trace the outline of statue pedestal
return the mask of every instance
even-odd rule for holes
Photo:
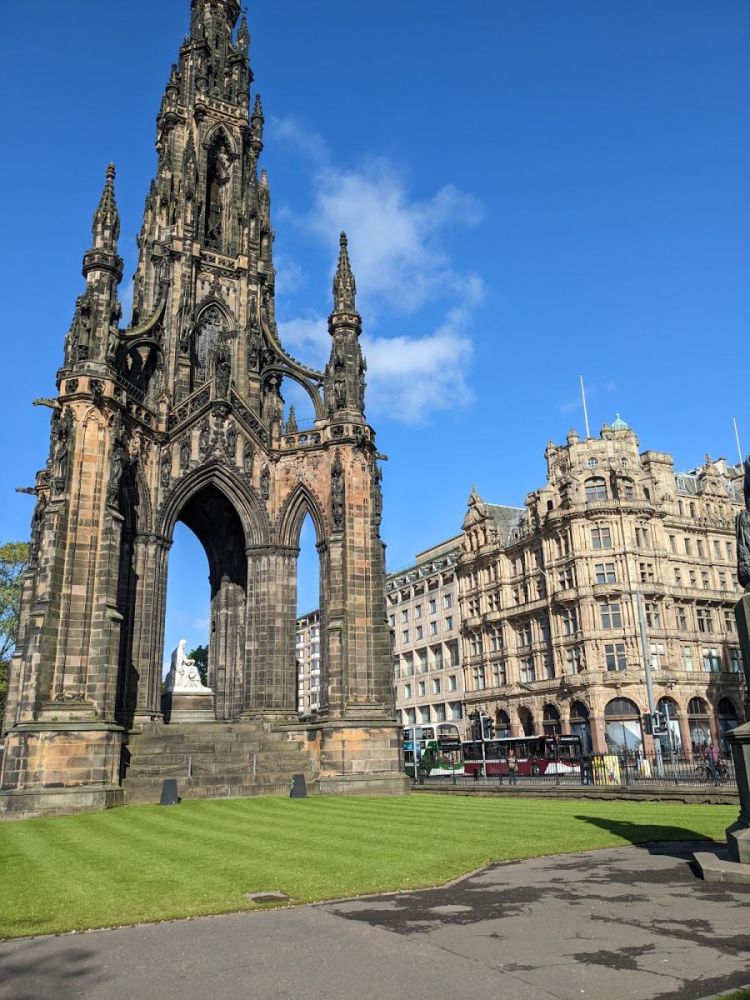
[[[162,696],[162,707],[165,723],[174,724],[182,723],[215,722],[214,699],[213,693],[167,691]]]
[[[727,738],[731,745],[736,774],[736,779],[740,796],[740,814],[736,822],[729,827],[726,832],[728,848],[732,859],[736,862],[750,865],[750,723],[746,723],[728,734]]]

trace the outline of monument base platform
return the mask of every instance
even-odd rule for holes
[[[162,697],[162,708],[165,723],[170,724],[208,722],[215,722],[214,698],[213,694],[172,692],[166,692]]]
[[[696,852],[693,856],[701,878],[706,882],[736,884],[750,884],[750,865],[733,861],[728,848],[721,846],[714,851]]]
[[[32,788],[0,792],[0,816],[10,819],[44,815],[62,815],[115,808],[124,804],[123,788],[116,786],[98,787],[74,786],[57,788]]]

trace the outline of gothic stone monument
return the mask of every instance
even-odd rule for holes
[[[49,460],[36,477],[31,566],[24,580],[18,643],[13,661],[3,729],[6,749],[1,780],[0,809],[54,809],[62,797],[76,809],[127,800],[126,762],[141,732],[172,732],[176,722],[164,723],[161,700],[167,565],[175,522],[182,521],[198,535],[209,557],[211,594],[208,687],[212,690],[211,727],[253,725],[301,747],[314,763],[321,792],[402,792],[385,603],[379,458],[373,431],[364,418],[365,375],[354,281],[343,233],[333,288],[330,361],[321,373],[293,359],[279,342],[274,315],[275,284],[269,186],[265,170],[257,174],[265,120],[258,95],[250,112],[249,33],[238,0],[191,0],[191,28],[168,80],[157,122],[158,171],[146,198],[131,324],[122,329],[118,290],[124,264],[116,251],[120,227],[111,165],[93,221],[93,246],[83,257],[84,290],[77,301],[53,400]],[[297,716],[295,651],[296,567],[301,526],[308,513],[315,527],[320,563],[322,706],[315,716],[301,722]],[[303,431],[283,419],[282,379],[292,379],[308,393],[316,414],[313,428]]]

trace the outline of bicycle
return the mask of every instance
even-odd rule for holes
[[[718,762],[715,766],[715,775],[712,775],[708,765],[704,762],[697,765],[695,770],[696,776],[700,782],[722,784],[726,782],[729,778],[729,770],[726,764],[722,762]]]

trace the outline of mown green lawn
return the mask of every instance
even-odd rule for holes
[[[210,914],[256,908],[244,893],[279,889],[297,902],[438,884],[487,862],[660,840],[722,839],[725,828],[736,818],[736,807],[641,803],[452,797],[420,794],[401,798],[312,798],[301,800],[273,798],[226,801],[184,801],[177,807],[131,806],[104,813],[0,823],[0,938],[4,938]]]

